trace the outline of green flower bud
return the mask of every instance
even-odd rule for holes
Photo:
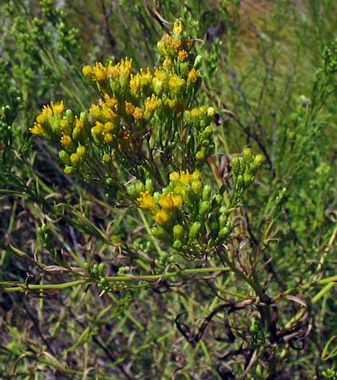
[[[252,152],[250,148],[245,148],[243,151],[243,156],[245,161],[248,162],[252,160],[253,158]]]
[[[74,169],[72,166],[66,166],[64,169],[64,173],[68,175],[72,173],[73,173]]]
[[[220,213],[223,214],[227,214],[227,212],[228,210],[226,206],[221,206],[219,210]]]
[[[59,158],[61,162],[65,165],[70,165],[70,163],[71,163],[69,154],[66,151],[62,150],[57,154],[59,154]]]
[[[98,273],[103,273],[104,271],[105,266],[104,263],[100,263],[98,266]]]
[[[192,187],[193,192],[197,194],[201,192],[202,186],[202,185],[200,181],[192,181],[191,187]]]
[[[175,226],[174,224],[173,231],[173,235],[175,239],[179,239],[179,240],[183,239],[184,235],[184,227],[182,225],[178,224],[176,224]]]
[[[65,116],[67,120],[69,123],[73,123],[74,119],[74,115],[72,111],[73,110],[67,109],[65,113]]]
[[[210,185],[205,185],[202,192],[202,199],[205,201],[210,199],[210,197],[212,189]]]
[[[139,194],[144,191],[144,184],[142,182],[138,181],[137,181],[135,185],[135,190],[137,194]]]
[[[145,183],[145,187],[146,191],[150,192],[148,193],[153,193],[154,188],[153,181],[151,179],[147,179]]]
[[[90,264],[87,262],[85,262],[83,266],[86,271],[89,271],[90,269]]]
[[[221,227],[224,227],[227,223],[228,218],[227,215],[220,215],[219,218],[219,222]]]
[[[199,222],[194,222],[190,228],[189,233],[189,238],[192,239],[198,238],[197,237],[200,231],[201,227],[201,223]]]
[[[254,178],[251,174],[245,173],[243,177],[244,183],[247,186],[253,182]]]
[[[83,146],[78,146],[76,152],[81,158],[83,157],[86,151],[86,148]]]
[[[240,171],[240,160],[238,156],[234,156],[231,161],[231,166],[234,174],[237,176]]]
[[[209,201],[201,201],[199,205],[199,214],[202,216],[206,214],[209,209],[210,205]]]
[[[202,151],[198,151],[195,155],[195,159],[198,161],[204,161],[206,157],[205,154],[206,153]]]
[[[242,175],[238,175],[237,180],[237,186],[240,188],[242,188],[244,183],[244,179]]]
[[[228,226],[224,226],[226,227],[221,228],[218,235],[219,238],[225,238],[229,236],[230,230]]]
[[[81,159],[81,158],[77,153],[73,153],[72,155],[71,153],[70,159],[73,166],[74,166],[78,165]]]
[[[87,112],[81,112],[80,115],[80,120],[85,123],[88,119],[88,115]]]
[[[151,228],[151,232],[153,235],[154,236],[160,239],[165,239],[167,235],[166,231],[161,227],[160,226],[156,226]]]
[[[104,154],[102,157],[102,161],[106,164],[110,162],[111,160],[111,156],[108,154]]]
[[[183,247],[183,243],[179,240],[175,240],[173,244],[173,248],[177,250],[179,250]]]
[[[219,205],[221,204],[223,200],[223,196],[220,194],[216,194],[213,199],[215,200],[218,205]]]
[[[257,154],[259,155],[256,155],[254,159],[254,164],[255,162],[257,166],[260,167],[264,161],[265,159],[263,155],[261,154]]]
[[[72,137],[73,141],[77,141],[79,139],[82,132],[80,128],[76,127],[75,127],[72,132]]]

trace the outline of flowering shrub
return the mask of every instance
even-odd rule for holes
[[[337,118],[335,111],[337,44],[331,42],[336,7],[330,0],[319,2],[265,2],[257,7],[256,2],[163,2],[149,3],[92,1],[60,2],[57,8],[52,0],[7,1],[0,5],[0,153],[0,316],[0,378],[142,379],[333,378],[337,376],[335,338],[335,286],[336,196],[335,159]],[[98,62],[81,69],[82,62]],[[179,14],[180,21],[168,23]]]
[[[215,131],[215,109],[210,106],[196,106],[196,96],[201,83],[201,77],[198,68],[201,57],[193,55],[193,39],[186,37],[181,21],[176,21],[171,35],[166,33],[158,43],[160,66],[153,69],[142,68],[136,73],[132,67],[132,60],[126,58],[117,63],[109,62],[106,66],[101,63],[83,67],[83,74],[97,86],[100,99],[86,111],[77,116],[61,102],[45,106],[31,129],[32,134],[42,136],[58,146],[60,160],[65,166],[65,174],[74,174],[86,181],[92,181],[104,186],[106,195],[111,202],[124,202],[130,207],[144,209],[151,217],[153,225],[151,233],[187,258],[200,257],[212,254],[229,236],[234,227],[233,220],[235,209],[241,201],[244,190],[252,183],[259,168],[263,162],[263,155],[254,156],[250,149],[246,149],[241,157],[235,156],[232,160],[232,186],[218,186],[218,190],[213,189],[211,179],[203,170],[214,149],[213,135]]]

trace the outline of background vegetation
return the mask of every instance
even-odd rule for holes
[[[220,1],[107,1],[5,0],[0,3],[0,326],[0,378],[8,379],[337,379],[336,260],[337,214],[336,174],[337,139],[336,86],[337,57],[336,26],[337,3],[332,0]],[[215,150],[204,170],[221,181],[233,170],[232,159],[249,147],[256,154],[263,154],[265,161],[254,182],[244,194],[235,215],[237,225],[226,247],[234,265],[227,269],[213,257],[181,258],[158,264],[166,247],[151,234],[149,221],[143,213],[119,207],[105,197],[104,188],[64,173],[56,151],[50,143],[32,136],[29,130],[43,105],[63,99],[74,111],[80,112],[92,102],[97,93],[80,72],[83,65],[130,57],[136,68],[158,65],[157,42],[178,17],[183,23],[189,36],[196,39],[193,47],[202,58],[200,70],[202,81],[196,102],[211,105],[216,109],[214,142]],[[98,278],[92,277],[93,267],[97,271],[101,262],[111,287],[103,292]],[[259,284],[259,294],[241,275]]]

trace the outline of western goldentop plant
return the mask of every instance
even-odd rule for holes
[[[180,21],[176,21],[170,34],[166,33],[157,45],[160,56],[159,67],[134,70],[131,59],[125,58],[119,62],[97,63],[92,66],[83,66],[83,74],[96,86],[100,99],[78,115],[65,106],[62,101],[45,106],[31,129],[31,133],[45,138],[58,147],[60,160],[65,166],[65,174],[74,174],[85,181],[94,182],[103,187],[107,198],[113,203],[143,210],[150,219],[152,234],[166,244],[166,248],[180,253],[186,258],[206,257],[214,253],[226,240],[234,228],[233,218],[244,191],[254,180],[256,174],[263,162],[263,155],[254,156],[250,149],[245,149],[242,156],[234,156],[231,163],[232,170],[226,185],[206,174],[207,162],[214,149],[213,135],[216,131],[215,119],[216,111],[212,106],[196,105],[196,96],[201,84],[199,68],[201,58],[193,53],[194,40],[187,36]]]
[[[0,322],[0,378],[41,378],[132,379],[152,378],[259,379],[336,377],[335,319],[335,244],[337,237],[335,159],[336,115],[335,111],[337,44],[328,44],[334,31],[336,7],[331,0],[294,2],[263,2],[258,8],[254,2],[223,1],[219,2],[157,2],[152,9],[149,2],[60,2],[60,9],[50,0],[7,1],[0,5],[1,32],[0,89],[0,233]],[[169,23],[178,15],[181,21]]]

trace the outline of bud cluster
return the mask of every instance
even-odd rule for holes
[[[198,169],[193,172],[183,171],[170,173],[168,185],[158,191],[154,190],[153,182],[149,179],[144,183],[137,181],[127,187],[129,196],[136,199],[138,206],[151,216],[153,224],[151,231],[154,236],[170,245],[173,249],[186,257],[199,256],[212,252],[217,245],[225,241],[229,236],[232,230],[231,214],[234,204],[229,202],[230,198],[225,190],[216,191],[206,182],[207,178],[203,177]],[[238,197],[236,189],[232,192]]]

